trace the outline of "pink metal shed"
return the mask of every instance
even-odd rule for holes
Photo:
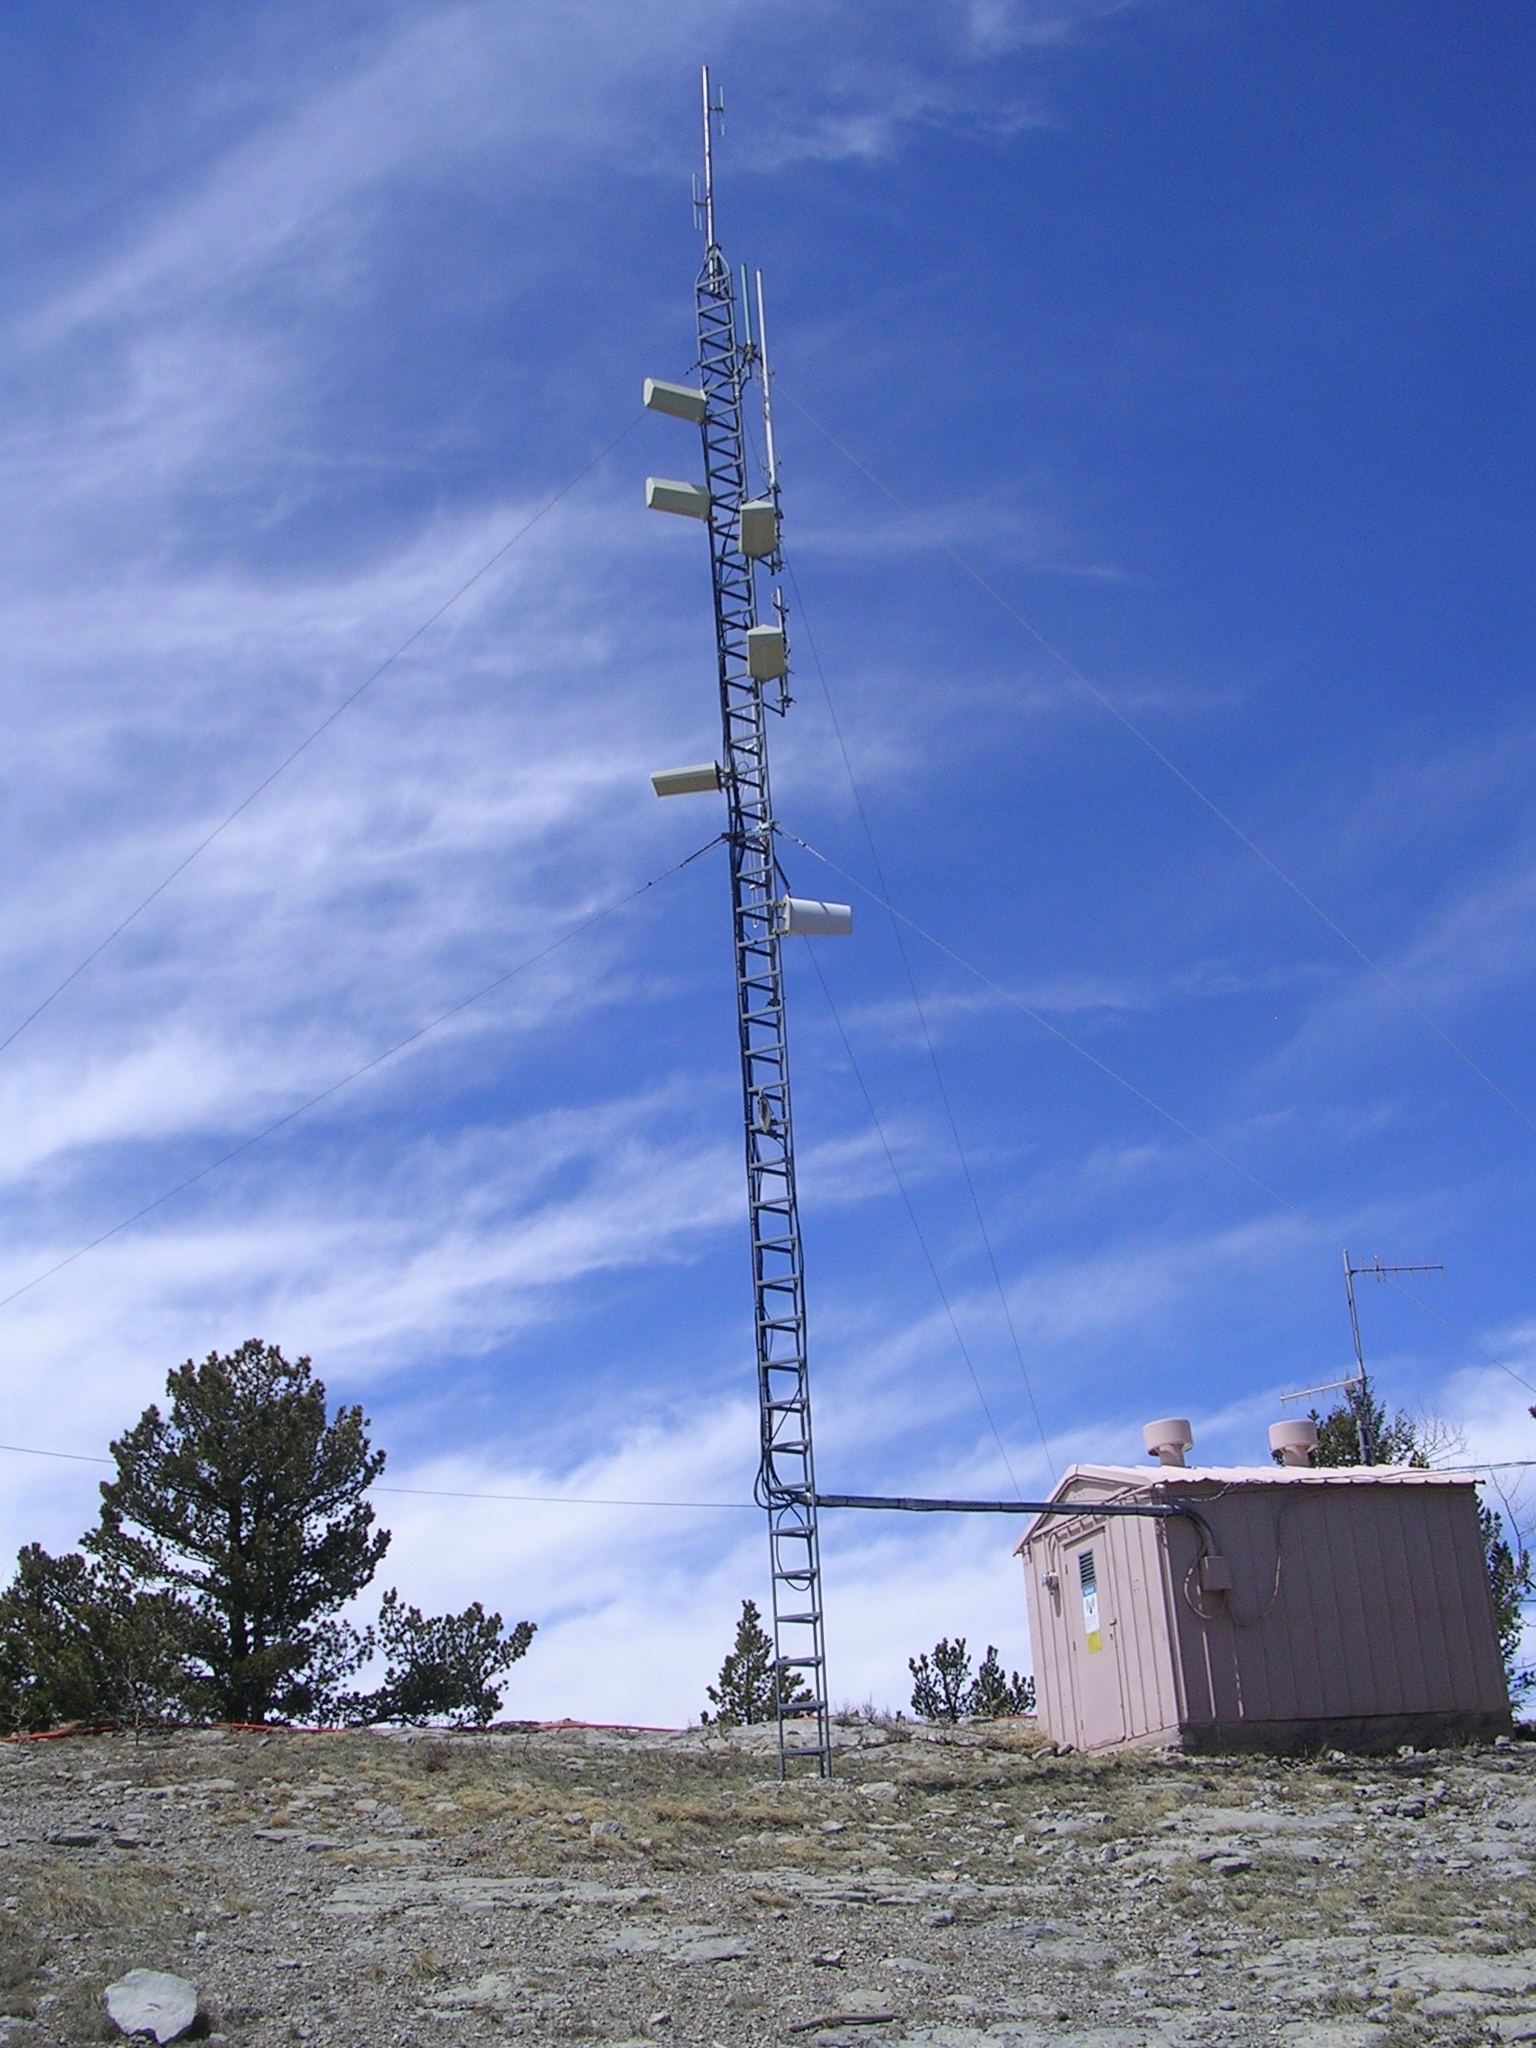
[[[1188,1468],[1079,1465],[1065,1475],[1050,1499],[1081,1501],[1081,1513],[1038,1516],[1021,1539],[1040,1716],[1055,1739],[1089,1751],[1139,1743],[1178,1742],[1192,1749],[1382,1749],[1503,1733],[1511,1716],[1470,1477],[1408,1468]],[[1188,1502],[1201,1520],[1109,1517],[1095,1510],[1114,1502]]]

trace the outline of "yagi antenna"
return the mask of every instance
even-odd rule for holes
[[[1347,1303],[1355,1357],[1355,1373],[1323,1385],[1280,1395],[1283,1402],[1335,1391],[1345,1391],[1360,1418],[1361,1453],[1365,1463],[1374,1463],[1378,1446],[1369,1440],[1369,1378],[1363,1351],[1356,1295],[1355,1282],[1358,1277],[1371,1276],[1381,1285],[1395,1275],[1445,1271],[1443,1262],[1386,1264],[1376,1255],[1368,1264],[1356,1265],[1344,1248],[1343,1263]]]

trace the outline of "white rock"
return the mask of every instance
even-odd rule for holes
[[[1472,1991],[1452,1991],[1431,1994],[1418,2000],[1418,2011],[1428,2019],[1461,2019],[1482,2014],[1494,2003],[1494,1994]]]
[[[1385,2026],[1361,2020],[1323,2020],[1295,2023],[1282,2029],[1281,2040],[1285,2048],[1375,2048],[1386,2039],[1388,2030]]]
[[[1467,1991],[1529,1997],[1536,1989],[1536,1951],[1526,1951],[1512,1957],[1492,1958],[1430,1954],[1409,1962],[1394,1974],[1394,1982],[1404,1987],[1437,1992]]]
[[[485,1973],[474,1983],[451,1988],[434,1995],[430,2004],[449,2010],[458,2009],[493,2011],[514,2007],[521,1987],[511,1976],[500,1973]]]
[[[135,1969],[107,1989],[105,1996],[110,2017],[125,2035],[151,2034],[162,2045],[178,2039],[191,2027],[197,2015],[198,1997],[196,1987],[185,1979],[163,1972]]]

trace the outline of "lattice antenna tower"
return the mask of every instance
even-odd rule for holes
[[[781,588],[780,499],[761,273],[750,296],[744,267],[738,283],[716,237],[712,144],[725,107],[702,73],[703,177],[694,190],[695,215],[706,245],[695,292],[698,386],[645,380],[646,406],[698,424],[701,429],[704,485],[650,477],[645,488],[649,507],[700,519],[709,533],[722,739],[721,760],[653,775],[658,796],[724,790],[726,804],[760,1419],[760,1459],[756,1493],[767,1514],[781,1777],[797,1759],[830,1776],[831,1759],[802,1249],[797,1198],[781,942],[789,934],[842,935],[851,929],[850,907],[789,897],[778,865],[769,769],[768,714],[790,709],[787,613]],[[743,408],[755,382],[762,405],[763,456],[752,460]]]

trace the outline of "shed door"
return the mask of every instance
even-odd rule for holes
[[[1087,1749],[1125,1739],[1125,1732],[1117,1620],[1113,1612],[1106,1548],[1101,1535],[1067,1550],[1064,1595],[1068,1604],[1068,1631],[1076,1693],[1079,1745]]]

